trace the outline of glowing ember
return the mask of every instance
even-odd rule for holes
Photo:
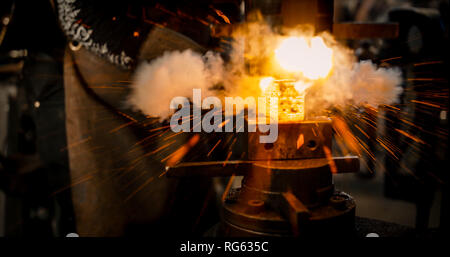
[[[275,56],[277,61],[283,69],[289,72],[296,73],[300,73],[308,79],[314,80],[327,77],[332,68],[332,60],[333,52],[331,48],[328,48],[321,37],[314,37],[310,39],[303,37],[290,37],[283,40],[279,46],[275,51]]]
[[[292,80],[275,80],[271,77],[267,77],[260,80],[260,87],[263,92],[263,94],[266,98],[274,97],[278,98],[278,120],[281,122],[303,121],[305,117],[304,102],[305,94],[304,90],[298,90],[296,87],[297,83]],[[269,100],[269,106],[268,111],[274,108],[273,102]]]

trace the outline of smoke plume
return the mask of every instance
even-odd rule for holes
[[[135,73],[132,85],[132,92],[128,100],[133,107],[147,115],[160,117],[162,120],[170,115],[169,104],[173,97],[180,96],[191,97],[193,88],[202,88],[202,97],[220,94],[211,90],[213,86],[219,83],[225,87],[225,96],[260,96],[259,81],[263,76],[272,76],[278,78],[283,75],[271,66],[271,59],[279,42],[289,36],[300,36],[311,37],[314,32],[309,28],[298,28],[290,31],[274,32],[266,23],[254,22],[245,24],[233,34],[235,40],[229,62],[225,64],[219,55],[209,52],[204,55],[188,50],[182,51],[166,52],[160,57],[148,63],[141,64]],[[400,70],[395,68],[381,68],[369,61],[358,62],[355,57],[353,51],[340,44],[328,33],[319,34],[324,40],[325,44],[333,49],[333,68],[327,78],[314,81],[306,91],[306,110],[314,110],[323,109],[333,106],[343,106],[347,104],[354,104],[358,105],[367,104],[377,107],[380,105],[396,103],[402,91],[401,85],[402,78]],[[310,62],[316,61],[312,58]]]
[[[188,50],[182,51],[165,52],[162,56],[148,63],[142,63],[137,69],[134,76],[132,86],[132,91],[128,99],[129,104],[136,110],[140,110],[145,114],[163,119],[169,116],[171,112],[169,106],[171,99],[177,96],[192,97],[192,88],[198,88],[202,89],[203,97],[210,95],[210,88],[215,84],[223,80],[223,60],[217,55],[209,52],[204,55]]]

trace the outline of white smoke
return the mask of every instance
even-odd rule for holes
[[[229,64],[225,65],[219,55],[209,52],[204,55],[188,50],[182,51],[166,52],[160,57],[148,63],[141,64],[135,73],[132,85],[132,91],[128,101],[134,109],[142,111],[144,114],[157,117],[161,119],[167,118],[173,111],[169,108],[170,101],[177,96],[191,97],[194,88],[202,88],[202,98],[213,95],[218,93],[210,90],[215,84],[220,83],[224,85],[227,96],[258,96],[259,90],[258,82],[262,75],[277,76],[271,73],[271,67],[266,65],[266,60],[274,51],[281,36],[270,29],[267,24],[257,22],[248,24],[234,35],[236,40]],[[331,106],[344,106],[349,103],[358,105],[367,104],[377,107],[380,105],[397,103],[402,90],[401,86],[402,78],[400,70],[395,68],[380,68],[369,61],[357,62],[352,50],[341,45],[333,39],[330,34],[325,33],[321,34],[327,45],[333,49],[333,67],[332,72],[328,78],[307,89],[306,100],[306,111],[322,110]],[[309,30],[297,30],[292,34],[313,35]],[[254,66],[250,70],[246,68],[244,60]]]
[[[204,97],[208,96],[210,87],[222,80],[223,61],[218,55],[208,52],[204,56],[189,49],[184,51],[165,52],[162,56],[148,63],[141,64],[137,69],[133,79],[132,90],[127,102],[136,110],[139,110],[145,114],[163,119],[169,116],[172,112],[169,107],[170,101],[177,96],[192,97],[192,88],[201,88]]]
[[[334,96],[329,100],[330,104],[345,104],[344,100],[351,101],[357,105],[368,104],[374,107],[385,104],[392,104],[397,102],[398,98],[402,91],[401,85],[402,79],[400,70],[395,68],[380,68],[378,67],[370,61],[363,61],[354,64],[351,70],[347,70],[341,71],[341,76],[347,76],[345,79],[337,76],[333,76],[326,83],[328,94]],[[349,92],[345,98],[342,93],[345,91]]]
[[[332,106],[338,106],[343,107],[348,104],[352,104],[360,106],[366,104],[376,108],[382,105],[388,105],[398,103],[399,97],[403,90],[401,86],[402,80],[401,70],[397,68],[382,68],[378,67],[370,61],[353,62],[350,66],[343,65],[340,67],[335,67],[330,77],[321,85],[316,88],[312,87],[308,92],[307,97],[307,102],[306,106],[309,111],[313,110],[322,109]]]

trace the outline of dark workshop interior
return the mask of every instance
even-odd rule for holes
[[[450,216],[448,136],[449,64],[449,0],[443,0],[140,0],[124,1],[46,0],[1,0],[0,5],[0,237],[118,237],[141,236],[196,237],[251,237],[364,238],[368,236],[429,239],[449,237]]]

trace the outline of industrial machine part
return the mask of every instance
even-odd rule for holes
[[[213,162],[187,162],[168,169],[167,176],[228,176],[243,175],[242,187],[226,190],[222,207],[222,219],[220,233],[225,236],[310,236],[351,235],[354,229],[355,203],[350,195],[335,190],[332,180],[332,172],[355,172],[359,170],[359,158],[354,156],[340,157],[331,157],[332,141],[332,134],[331,120],[325,119],[280,123],[278,140],[274,143],[259,143],[259,132],[249,133],[248,137],[248,160]]]

